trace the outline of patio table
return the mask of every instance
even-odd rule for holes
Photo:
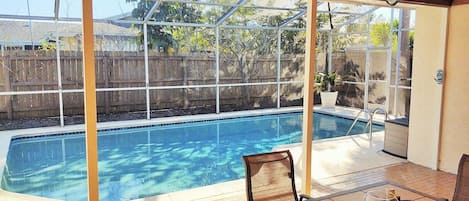
[[[394,183],[390,182],[381,182],[374,184],[365,186],[350,190],[344,191],[321,197],[317,198],[310,199],[307,201],[363,201],[365,196],[366,192],[371,191],[383,189],[394,189],[397,194],[400,195],[401,201],[448,201],[448,199],[435,197],[425,193],[417,191],[417,190]]]

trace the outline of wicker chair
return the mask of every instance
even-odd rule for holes
[[[469,155],[465,154],[463,154],[460,160],[459,164],[455,190],[453,198],[453,201],[468,201],[469,199]]]
[[[292,157],[289,151],[282,151],[278,152],[267,153],[245,156],[243,156],[246,173],[246,185],[247,201],[296,201],[311,198],[301,194],[299,199],[295,188],[294,173],[294,169]]]

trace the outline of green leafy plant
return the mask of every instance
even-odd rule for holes
[[[336,85],[340,84],[341,82],[341,78],[335,72],[331,72],[327,73],[320,72],[315,75],[315,85],[317,93],[318,93],[322,91],[334,92],[336,89],[335,90]]]
[[[56,44],[49,43],[45,40],[42,40],[41,42],[41,46],[38,48],[41,50],[56,50]]]

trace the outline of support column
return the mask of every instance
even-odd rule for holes
[[[145,79],[146,97],[146,105],[147,119],[151,119],[150,97],[149,84],[149,74],[148,47],[148,38],[147,27],[147,23],[144,23],[144,59],[145,75]]]
[[[57,79],[59,95],[59,102],[60,120],[60,124],[62,128],[64,125],[64,117],[63,98],[63,92],[61,72],[60,50],[60,43],[59,39],[58,23],[56,18],[55,22],[56,32],[56,53]]]
[[[390,93],[391,78],[392,70],[392,55],[393,41],[393,37],[394,27],[392,26],[394,17],[394,8],[391,8],[390,13],[390,20],[389,22],[391,26],[390,27],[389,37],[388,46],[389,44],[387,56],[386,77],[386,85],[385,92],[386,98],[385,107],[385,111],[389,114]]]
[[[308,0],[307,5],[307,25],[306,30],[307,32],[305,48],[305,64],[304,87],[303,120],[303,126],[302,143],[303,147],[302,162],[303,166],[302,185],[302,192],[305,194],[311,194],[311,169],[312,155],[313,123],[314,90],[313,92],[314,85],[315,60],[316,56],[315,51],[316,46],[315,42],[316,36],[316,26],[317,4],[317,0]]]
[[[328,65],[327,63],[328,67],[327,71],[328,73],[332,72],[332,52],[333,46],[332,33],[332,29],[329,33],[328,42]]]
[[[219,47],[219,29],[218,25],[215,29],[216,35],[216,63],[215,76],[216,82],[215,80],[216,88],[216,113],[219,114],[220,112],[220,96],[219,77],[220,60]]]
[[[370,64],[370,37],[371,23],[370,25],[371,19],[371,13],[369,13],[367,17],[367,40],[366,45],[365,72],[365,79],[364,98],[364,104],[363,108],[366,109],[368,108],[369,87],[369,82]]]
[[[93,17],[92,0],[82,0],[82,9],[83,17],[82,21],[83,35],[83,70],[84,88],[85,122],[86,136],[85,134],[86,146],[86,151],[88,191],[88,201],[99,201],[98,155],[97,133],[96,94],[96,88],[94,48]]]
[[[276,78],[277,86],[277,108],[279,108],[281,107],[280,100],[281,90],[280,81],[280,77],[281,71],[280,73],[281,67],[281,35],[282,33],[280,29],[279,28],[277,35],[277,74]]]
[[[400,70],[401,50],[402,30],[403,12],[401,8],[399,14],[399,19],[397,43],[398,47],[397,45],[396,63],[395,70],[396,71],[395,75],[394,86],[395,86],[394,91],[394,103],[393,114],[396,115],[397,115],[398,102],[399,88],[398,89],[399,84]]]

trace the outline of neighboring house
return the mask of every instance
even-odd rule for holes
[[[3,49],[21,49],[25,50],[38,49],[47,45],[55,45],[56,39],[56,30],[58,31],[60,44],[60,49],[66,51],[79,51],[82,49],[81,44],[82,27],[81,23],[69,22],[71,23],[58,23],[57,30],[54,22],[47,22],[9,21],[0,21],[0,47]],[[139,47],[137,39],[138,30],[119,26],[113,24],[98,22],[94,22],[95,44],[95,51],[137,51]]]

